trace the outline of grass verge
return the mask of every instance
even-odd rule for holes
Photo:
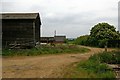
[[[38,48],[26,49],[15,49],[17,50],[13,49],[12,50],[6,49],[2,51],[2,56],[34,56],[48,54],[54,54],[69,53],[84,53],[90,51],[89,49],[81,47],[79,47],[75,45],[57,45],[55,46],[45,45]]]
[[[113,51],[111,52],[105,52],[98,54],[96,54],[92,56],[86,61],[84,61],[77,63],[72,64],[69,68],[66,68],[65,72],[64,77],[69,78],[107,78],[111,80],[111,79],[114,80],[116,76],[115,73],[107,64],[120,64],[120,51]]]

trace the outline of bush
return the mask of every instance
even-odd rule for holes
[[[89,35],[83,35],[85,36],[81,36],[76,39],[74,43],[78,45],[88,45],[88,41]]]

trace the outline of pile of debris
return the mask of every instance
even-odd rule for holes
[[[120,78],[120,64],[108,64],[108,66],[114,70],[116,74],[116,78]]]

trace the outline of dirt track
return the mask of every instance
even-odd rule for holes
[[[82,61],[80,60],[85,60],[89,58],[89,56],[94,55],[92,54],[97,53],[103,51],[104,51],[104,49],[98,48],[94,48],[86,47],[89,48],[91,51],[90,52],[82,54],[68,54],[52,55],[37,56],[31,57],[33,56],[27,57],[20,57],[4,58],[1,60],[3,61],[2,68],[2,77],[5,78],[55,78],[62,77],[62,72],[65,67],[75,62]]]

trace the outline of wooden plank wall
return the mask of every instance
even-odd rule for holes
[[[2,22],[2,26],[3,38],[2,36],[3,43],[2,41],[3,44],[1,45],[5,46],[7,41],[8,42],[10,43],[8,44],[15,42],[16,41],[20,43],[26,42],[24,43],[29,42],[30,42],[34,40],[33,37],[33,20],[23,20],[17,19],[19,20],[3,20]]]

